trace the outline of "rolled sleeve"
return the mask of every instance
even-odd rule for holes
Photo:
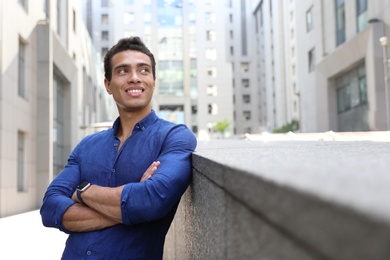
[[[71,197],[75,189],[78,184],[80,179],[80,175],[77,160],[77,154],[74,150],[68,159],[68,163],[55,179],[51,183],[48,188],[44,196],[42,205],[40,211],[41,216],[43,225],[47,227],[52,227],[57,228],[66,233],[70,233],[63,227],[62,220],[63,216],[69,207],[76,203],[71,199]]]

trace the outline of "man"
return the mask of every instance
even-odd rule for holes
[[[155,87],[155,60],[153,54],[148,50],[138,36],[121,40],[109,50],[104,59],[105,77],[104,83],[108,94],[112,95],[117,105],[119,116],[112,128],[86,137],[76,147],[72,152],[65,167],[49,186],[45,194],[40,212],[44,226],[57,228],[69,234],[62,259],[82,259],[86,258],[101,259],[162,259],[165,236],[173,219],[180,198],[188,186],[191,175],[191,155],[196,146],[196,139],[190,130],[184,125],[177,125],[158,118],[151,106],[151,101]]]

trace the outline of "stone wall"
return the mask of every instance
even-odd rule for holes
[[[300,259],[338,259],[342,260],[375,259],[390,259],[390,142],[267,142],[235,140],[201,143],[193,155],[193,179],[191,185],[183,196],[175,219],[167,236],[164,259],[170,260],[201,259]]]

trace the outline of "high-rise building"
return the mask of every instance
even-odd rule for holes
[[[385,90],[386,82],[388,87],[389,75],[383,74],[389,62],[383,62],[387,51],[389,54],[389,44],[383,49],[379,40],[383,36],[390,37],[390,1],[346,0],[317,1],[313,0],[285,1],[258,0],[253,2],[252,10],[254,14],[258,69],[257,83],[260,91],[260,123],[269,127],[279,127],[295,119],[299,120],[301,132],[387,130],[387,119],[390,105],[389,90]]]
[[[290,123],[294,120],[300,120],[299,105],[299,89],[297,86],[297,74],[296,65],[297,59],[296,50],[297,46],[296,29],[295,1],[268,1],[252,1],[251,11],[253,14],[251,21],[255,25],[250,34],[253,41],[255,41],[253,49],[254,62],[252,74],[256,75],[253,88],[257,90],[259,94],[258,106],[259,120],[261,131],[272,131],[285,125]]]
[[[232,134],[234,126],[233,113],[232,68],[230,61],[225,57],[228,49],[225,19],[226,4],[220,1],[209,0],[205,1],[181,0],[133,1],[129,0],[125,1],[84,0],[85,8],[84,15],[87,26],[94,43],[103,56],[107,50],[121,38],[135,35],[140,36],[156,57],[157,67],[157,87],[153,101],[153,108],[160,117],[178,123],[183,123],[189,126],[199,139],[208,139],[217,135],[214,128],[216,123],[225,120],[231,124],[225,134]]]
[[[35,209],[41,205],[43,194],[51,180],[61,171],[71,150],[88,131],[88,124],[107,120],[105,95],[100,67],[100,63],[81,17],[81,6],[79,0],[42,0],[26,1],[0,1],[0,217],[6,216]]]

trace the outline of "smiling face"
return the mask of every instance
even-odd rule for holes
[[[119,114],[131,112],[132,113],[136,112],[144,116],[150,113],[151,109],[151,101],[155,85],[155,80],[153,76],[151,61],[147,55],[139,51],[127,50],[116,53],[112,58],[111,62],[112,72],[111,80],[109,81],[105,78],[105,86],[108,93],[113,95],[113,97],[117,105]]]

